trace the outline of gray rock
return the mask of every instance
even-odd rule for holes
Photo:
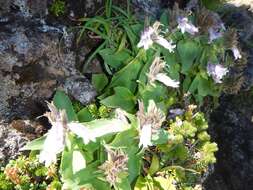
[[[69,76],[79,75],[78,69],[76,69],[78,52],[71,49],[71,45],[69,45],[74,38],[69,36],[74,35],[63,31],[63,29],[59,27],[59,31],[52,30],[42,31],[40,29],[43,25],[34,21],[26,20],[17,16],[15,20],[2,26],[0,30],[0,89],[1,87],[0,96],[0,119],[9,120],[16,118],[32,118],[36,117],[36,114],[42,114],[45,108],[42,106],[44,101],[51,98],[56,89],[62,85]],[[84,60],[78,60],[81,62]]]
[[[20,149],[25,145],[28,140],[26,137],[25,137],[20,133],[14,129],[10,128],[8,124],[4,123],[0,123],[0,164],[1,162],[0,166],[2,166],[8,162],[8,160],[16,158],[20,153],[19,152]]]
[[[90,83],[85,77],[81,76],[72,76],[67,79],[64,85],[64,88],[66,92],[80,102],[85,105],[89,103],[94,100],[95,96],[97,95],[96,91]]]

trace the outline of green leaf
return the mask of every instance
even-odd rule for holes
[[[160,23],[167,27],[169,24],[169,20],[168,15],[169,15],[167,10],[163,11],[163,12],[160,18]]]
[[[108,88],[107,89],[120,86],[122,87],[126,87],[128,89],[133,93],[134,93],[137,85],[136,81],[139,75],[139,73],[143,65],[139,57],[138,56],[134,59],[119,71],[116,73],[114,75]]]
[[[124,178],[123,180],[122,178],[120,183],[116,185],[115,190],[130,190],[131,188],[131,186],[127,178]]]
[[[92,134],[92,136],[97,138],[110,134],[121,132],[129,129],[130,127],[130,125],[126,124],[120,120],[118,119],[100,119],[98,120],[94,120],[90,122],[83,123],[84,125],[85,126],[90,129],[90,131]]]
[[[76,115],[71,102],[68,96],[62,91],[57,91],[53,99],[54,104],[57,108],[61,110],[62,109],[66,110],[66,112],[68,119],[69,123],[71,121],[77,121],[78,119]]]
[[[96,91],[101,92],[105,87],[108,83],[108,79],[106,75],[104,74],[93,74],[92,77],[92,85],[95,87]]]
[[[157,187],[158,186],[160,190],[174,190],[178,189],[175,187],[177,186],[173,184],[174,179],[172,178],[174,177],[165,178],[161,176],[157,177],[154,177],[154,184],[155,182]]]
[[[99,53],[102,57],[105,63],[105,64],[109,65],[114,68],[117,69],[118,69],[124,65],[124,62],[131,58],[129,54],[126,50],[122,50],[120,51],[115,53],[114,49],[108,48],[100,51]]]
[[[140,176],[139,176],[137,180],[135,185],[134,190],[149,190],[149,189],[146,185],[146,181],[144,177]]]
[[[153,145],[166,144],[168,142],[169,138],[169,133],[166,131],[162,129],[160,130],[159,130],[157,134],[152,135],[152,142],[155,144]]]
[[[78,121],[81,122],[88,122],[92,120],[93,119],[92,115],[87,107],[84,108],[77,113]]]
[[[103,104],[108,107],[115,108],[121,108],[126,111],[128,112],[132,112],[134,109],[136,103],[136,99],[134,95],[128,89],[124,87],[116,87],[114,88],[115,94],[104,99],[100,101]]]
[[[151,176],[156,173],[159,169],[160,168],[160,164],[158,163],[160,163],[159,159],[157,155],[153,154],[151,165],[148,171],[149,175]]]
[[[42,136],[42,137],[36,139],[32,141],[27,143],[21,150],[21,151],[26,150],[41,150],[43,149],[43,145],[46,138],[46,136]]]
[[[177,48],[181,60],[182,66],[181,71],[183,74],[187,74],[192,67],[196,58],[198,57],[201,51],[201,49],[199,45],[197,43],[193,41],[188,41],[182,40],[178,43]]]

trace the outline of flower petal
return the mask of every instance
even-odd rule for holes
[[[193,35],[199,31],[199,29],[193,25],[193,24],[189,22],[187,17],[180,17],[177,19],[178,25],[178,27],[181,31],[183,33],[187,32]]]
[[[171,79],[171,78],[164,73],[158,73],[156,76],[156,80],[157,80],[165,85],[169,87],[176,88],[180,87],[179,86],[179,82]]]
[[[156,40],[155,38],[155,42],[167,49],[171,52],[174,52],[174,47],[175,49],[176,45],[174,45],[170,42],[168,41],[164,38],[160,36],[157,36]]]
[[[57,159],[57,154],[61,152],[64,148],[65,144],[65,131],[60,122],[55,122],[51,129],[49,131],[46,138],[43,146],[43,150],[41,152],[39,156],[39,161],[43,163],[44,161],[45,163],[45,165],[48,166],[53,163],[56,163]]]
[[[82,125],[84,124],[76,123],[73,122],[68,124],[68,128],[75,134],[83,139],[84,144],[87,144],[91,141],[95,141],[96,139],[94,135],[92,133],[90,129],[89,130],[86,126]]]
[[[240,59],[242,58],[242,54],[241,56],[239,49],[236,47],[234,47],[230,50],[232,50],[235,60]]]
[[[151,143],[152,135],[152,129],[151,124],[147,124],[147,125],[142,126],[142,128],[140,132],[140,138],[139,147],[143,146],[143,148],[145,148],[149,146],[152,146],[152,141]]]

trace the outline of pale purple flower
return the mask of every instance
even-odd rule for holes
[[[209,35],[209,43],[213,42],[213,41],[222,37],[224,33],[223,32],[218,30],[213,27],[211,27],[208,29]]]
[[[185,111],[184,109],[176,108],[174,109],[170,109],[169,112],[170,113],[174,115],[183,115]]]
[[[150,26],[144,29],[144,30],[141,35],[141,38],[137,46],[139,48],[143,47],[146,50],[150,48],[153,44],[154,43],[156,43],[162,46],[167,49],[171,52],[173,52],[176,45],[172,44],[172,41],[170,41],[166,40],[163,36],[159,35],[159,26],[162,24],[158,21],[154,23],[152,27]]]
[[[155,32],[153,28],[152,27],[149,27],[145,28],[141,35],[141,37],[140,41],[137,45],[138,48],[144,47],[143,48],[146,50],[150,48],[153,44],[152,36]]]
[[[228,69],[224,67],[224,66],[220,64],[216,64],[208,63],[207,68],[207,72],[209,76],[212,76],[213,80],[217,83],[222,83],[222,78],[228,73]]]
[[[243,58],[242,57],[242,56],[238,48],[234,46],[234,47],[231,48],[232,51],[234,56],[235,60]]]
[[[199,32],[199,29],[191,23],[189,21],[187,17],[178,17],[177,21],[178,23],[178,27],[184,35],[185,32],[192,34],[190,35],[194,35],[194,34]]]

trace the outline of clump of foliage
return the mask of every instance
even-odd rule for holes
[[[49,11],[54,15],[58,17],[64,15],[66,11],[66,4],[64,0],[54,0],[50,7],[49,6]]]
[[[159,21],[149,17],[145,22],[136,19],[129,11],[129,7],[125,10],[112,5],[112,1],[108,0],[104,14],[91,18],[83,18],[84,24],[81,34],[88,30],[89,36],[98,39],[101,43],[97,49],[91,53],[84,66],[83,72],[94,57],[98,55],[102,57],[105,73],[92,74],[92,83],[99,94],[94,104],[84,107],[75,102],[73,106],[71,101],[63,91],[57,91],[52,102],[48,103],[49,111],[44,114],[53,126],[46,135],[29,143],[24,149],[40,151],[39,160],[48,167],[56,163],[60,163],[59,171],[63,185],[63,189],[77,190],[82,189],[94,189],[109,190],[114,189],[127,190],[131,189],[140,190],[164,189],[174,190],[178,189],[191,190],[201,189],[201,177],[215,161],[214,154],[217,150],[217,145],[212,143],[207,131],[208,126],[204,116],[193,103],[200,105],[208,98],[213,99],[218,98],[223,90],[223,80],[228,74],[229,70],[242,56],[236,40],[236,33],[231,30],[227,30],[217,16],[211,12],[203,8],[198,9],[196,14],[181,10],[175,6],[173,10],[168,10],[163,13]]]
[[[48,168],[41,164],[35,156],[26,157],[24,156],[20,156],[15,160],[10,160],[8,164],[3,168],[1,169],[0,174],[0,189],[3,190],[44,190],[46,189],[51,190],[56,190],[61,189],[61,184],[58,178],[57,170],[56,166],[52,165]]]

